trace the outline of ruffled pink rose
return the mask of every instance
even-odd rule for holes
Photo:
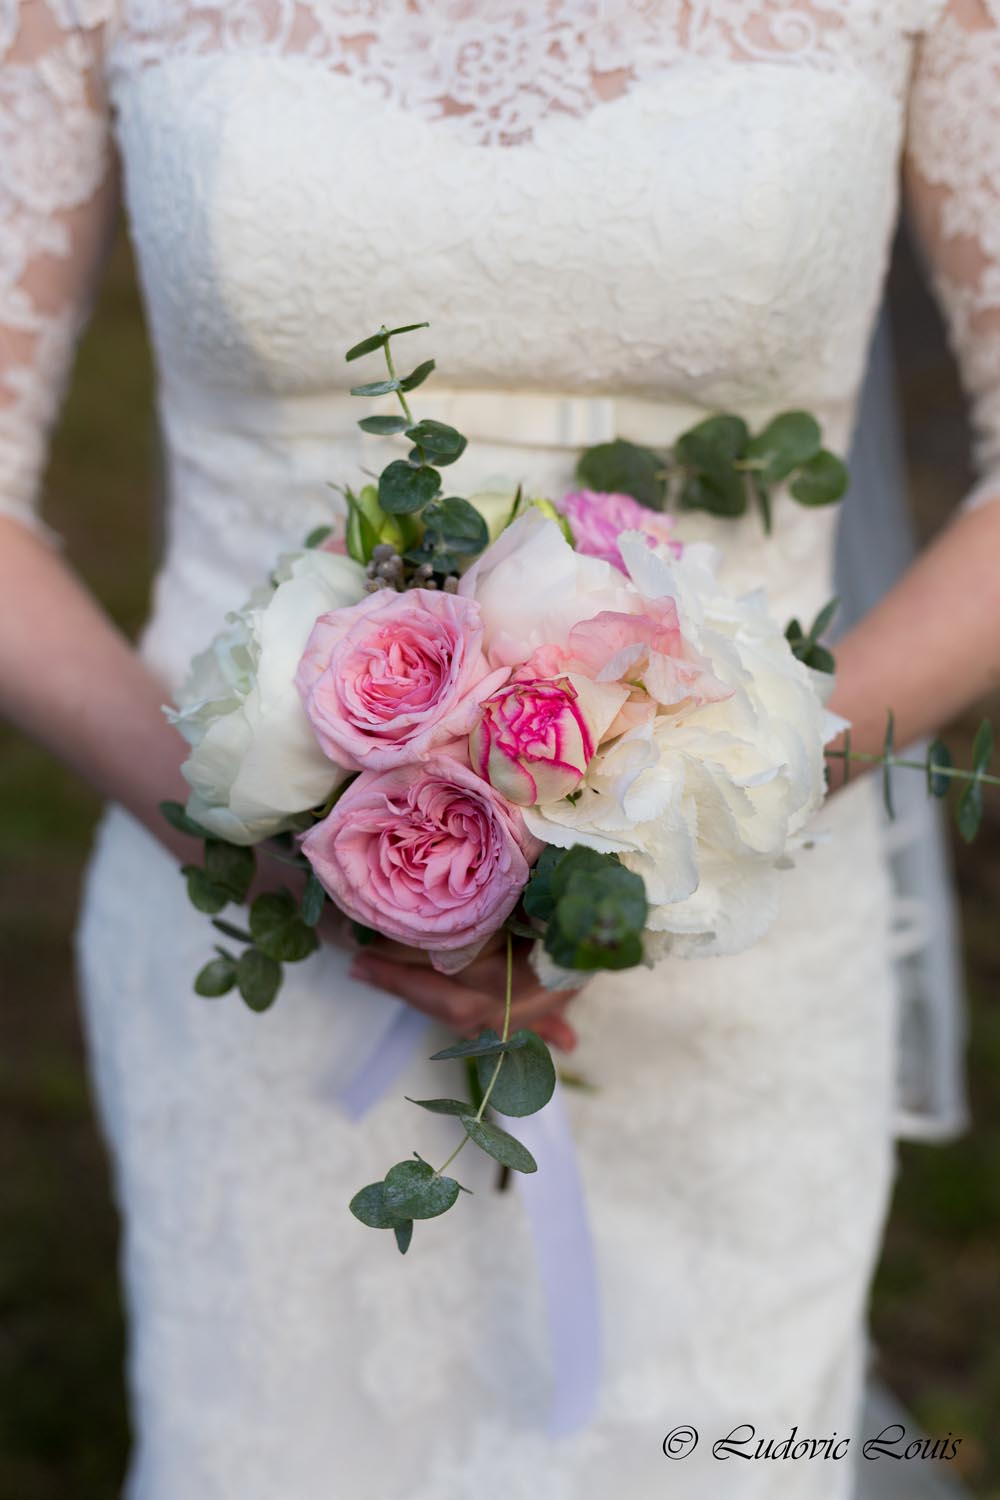
[[[650,546],[667,545],[676,556],[683,551],[682,544],[673,538],[671,518],[641,504],[632,497],[624,493],[581,490],[567,493],[559,503],[559,508],[569,521],[577,551],[600,558],[625,572],[625,567],[618,545],[619,533],[635,530],[642,533]]]
[[[384,770],[419,758],[437,746],[468,733],[475,721],[478,703],[506,680],[507,670],[491,671],[482,650],[483,632],[479,608],[474,600],[419,588],[401,593],[385,588],[360,603],[322,615],[314,625],[296,674],[296,684],[320,747],[334,762],[351,769]]]
[[[353,919],[403,943],[427,950],[437,970],[451,974],[470,962],[486,940],[501,926],[516,904],[541,845],[528,834],[519,812],[453,754],[435,754],[420,762],[380,773],[365,772],[354,781],[327,816],[305,835],[301,846],[322,885],[339,907]]]
[[[510,801],[523,806],[550,802],[569,795],[578,787],[603,734],[617,714],[628,693],[623,690],[564,675],[554,679],[540,679],[522,670],[515,679],[482,703],[482,715],[470,738],[470,755],[473,767]]]

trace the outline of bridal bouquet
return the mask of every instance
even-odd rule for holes
[[[718,583],[714,549],[679,543],[668,515],[622,490],[577,489],[557,500],[444,495],[440,474],[467,446],[454,427],[414,418],[406,396],[430,374],[431,362],[400,379],[392,364],[391,337],[409,330],[381,330],[347,355],[384,351],[389,377],[357,388],[358,395],[396,395],[402,413],[362,418],[365,431],[407,437],[410,453],[387,463],[375,485],[346,492],[346,526],[321,530],[279,560],[272,575],[195,663],[171,716],[192,747],[183,771],[193,790],[186,808],[164,804],[174,824],[205,839],[205,864],[186,868],[190,898],[242,952],[221,944],[194,984],[207,997],[237,989],[249,1007],[266,1010],[279,990],[283,963],[308,957],[327,901],[352,921],[361,941],[374,933],[423,950],[442,974],[456,973],[502,932],[508,955],[507,1022],[436,1055],[468,1058],[473,1099],[423,1099],[422,1108],[456,1117],[460,1149],[470,1140],[510,1169],[535,1171],[532,1155],[494,1116],[525,1116],[545,1106],[556,1082],[551,1056],[535,1032],[509,1030],[512,938],[530,939],[538,975],[554,989],[577,987],[589,973],[654,963],[660,956],[734,953],[757,941],[775,917],[778,881],[824,796],[824,747],[845,725],[825,710],[830,660],[818,639],[830,617],[786,632],[769,614],[763,593],[733,596]],[[843,490],[843,475],[808,415],[786,412],[754,439],[737,417],[710,418],[675,446],[689,503],[735,512],[732,474],[770,522],[769,487],[790,478],[803,504],[827,503]],[[415,1155],[357,1194],[350,1208],[368,1226],[392,1229],[405,1251],[416,1219],[436,1216],[457,1201],[460,1183]],[[254,846],[289,865],[299,886],[256,896],[243,927],[218,914],[247,899],[255,871]],[[654,474],[642,452],[616,443],[584,456],[584,478],[619,469]]]

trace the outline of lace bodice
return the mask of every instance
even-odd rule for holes
[[[553,0],[530,8],[496,0],[6,0],[0,9],[0,507],[29,517],[51,423],[114,207],[114,154],[121,160],[163,381],[191,395],[193,385],[282,393],[344,388],[341,347],[374,317],[438,316],[435,352],[457,385],[636,391],[657,398],[764,408],[787,396],[842,414],[853,398],[893,217],[898,153],[974,406],[985,495],[995,489],[1000,461],[1000,6],[996,0],[622,0]]]

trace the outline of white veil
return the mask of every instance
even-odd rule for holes
[[[958,945],[958,928],[948,849],[940,805],[928,795],[924,778],[916,771],[900,771],[893,777],[894,822],[885,821],[885,835],[896,889],[894,947],[900,988],[897,1132],[902,1137],[927,1141],[951,1139],[967,1124],[964,1059],[965,1037],[965,1001]],[[835,631],[839,635],[875,603],[907,565],[915,547],[906,500],[906,482],[889,321],[884,311],[873,342],[850,458],[851,487],[842,505],[837,547],[836,582],[840,602]]]

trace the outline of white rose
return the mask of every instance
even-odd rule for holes
[[[215,835],[237,844],[252,844],[283,830],[294,815],[324,802],[348,774],[329,760],[317,743],[295,687],[295,672],[315,620],[323,613],[357,603],[364,595],[364,570],[352,560],[316,548],[281,558],[272,586],[258,589],[207,651],[196,657],[178,699],[177,711],[166,711],[193,749],[181,769],[193,790],[187,806],[188,814]]]

